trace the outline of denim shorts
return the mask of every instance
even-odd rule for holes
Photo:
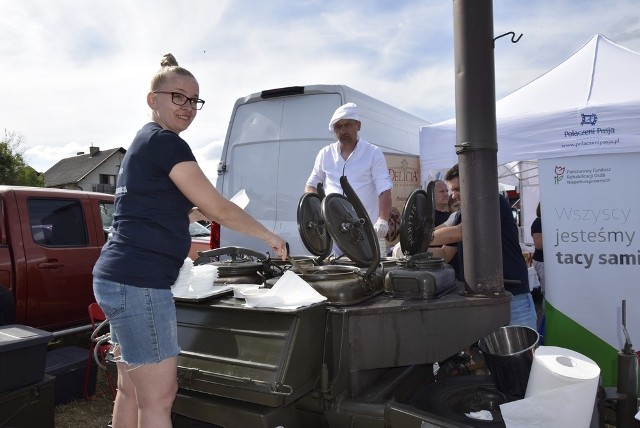
[[[132,286],[94,277],[93,284],[94,293],[97,302],[109,320],[112,344],[120,349],[120,357],[115,360],[131,365],[139,365],[157,363],[169,357],[177,356],[180,351],[177,336],[177,326],[176,309],[171,290],[146,288]]]
[[[511,303],[511,319],[509,325],[517,325],[529,327],[537,331],[537,316],[535,306],[530,292],[513,295]]]

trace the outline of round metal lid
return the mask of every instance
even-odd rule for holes
[[[338,246],[344,253],[348,257],[359,267],[365,267],[378,266],[380,259],[377,238],[370,220],[365,212],[358,215],[354,207],[347,197],[339,194],[329,194],[322,200],[322,214],[327,230]]]
[[[400,224],[400,242],[402,250],[405,254],[412,255],[418,254],[427,251],[430,243],[434,226],[434,219],[435,215],[434,206],[434,197],[433,193],[434,183],[432,180],[427,186],[427,190],[417,189],[410,195],[405,204]]]
[[[209,263],[219,268],[219,274],[227,276],[235,275],[254,274],[258,271],[262,271],[263,267],[261,263],[253,261],[247,260],[225,260],[221,261],[216,261]]]
[[[305,193],[301,198],[298,205],[297,216],[298,229],[303,243],[307,249],[311,254],[325,258],[330,254],[332,247],[332,239],[325,226],[325,222],[322,216],[322,209],[321,207],[322,197],[315,193]]]

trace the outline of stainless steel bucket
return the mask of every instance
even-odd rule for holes
[[[515,397],[524,397],[535,351],[539,344],[539,334],[531,328],[523,326],[504,326],[480,340],[478,345],[498,389],[505,394]]]

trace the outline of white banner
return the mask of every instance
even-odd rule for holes
[[[633,345],[640,345],[640,232],[640,197],[640,153],[576,156],[539,160],[539,173],[547,300],[557,309],[616,349],[621,349],[624,341],[621,325],[621,300],[627,300],[627,324]]]

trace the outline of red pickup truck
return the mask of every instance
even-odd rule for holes
[[[92,269],[106,240],[112,222],[113,204],[113,195],[80,191],[12,186],[0,186],[0,324],[16,323],[52,331],[88,324],[87,306],[94,301],[92,286]]]

